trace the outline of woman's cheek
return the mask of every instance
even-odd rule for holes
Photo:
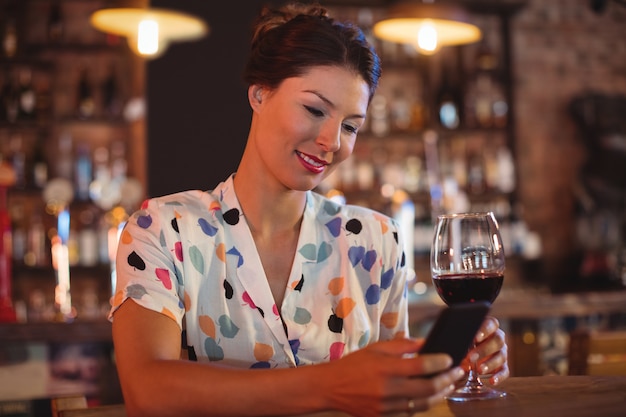
[[[336,153],[335,157],[338,162],[342,162],[350,156],[353,152],[356,140],[356,135],[351,135],[350,137],[345,139],[342,137],[340,149]]]

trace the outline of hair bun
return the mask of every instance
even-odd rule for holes
[[[269,31],[286,23],[299,16],[308,16],[324,18],[329,18],[327,9],[317,3],[309,4],[295,2],[286,4],[278,8],[273,8],[265,6],[259,16],[254,25],[254,31],[252,39],[252,46],[256,45],[262,36]]]

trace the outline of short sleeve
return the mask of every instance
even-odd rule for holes
[[[185,311],[183,299],[184,289],[177,273],[175,258],[180,252],[180,244],[177,233],[170,229],[176,226],[169,220],[174,218],[174,213],[169,213],[168,205],[160,203],[159,198],[145,201],[141,209],[131,215],[120,235],[116,258],[116,288],[110,303],[112,307],[109,314],[109,321],[113,319],[116,310],[129,298],[143,307],[163,314],[173,319],[182,329],[182,321]]]

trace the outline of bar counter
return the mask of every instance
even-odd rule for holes
[[[414,413],[413,417],[624,417],[626,413],[626,376],[544,376],[542,377],[512,377],[503,382],[499,387],[507,392],[507,396],[501,399],[456,403],[444,401],[425,412]],[[61,413],[61,417],[124,417],[126,414],[122,404],[113,406],[98,407],[87,410],[74,410]],[[300,417],[351,417],[340,412],[325,412],[305,415]],[[408,414],[398,414],[398,417],[406,417]]]
[[[626,376],[543,376],[541,377],[512,377],[503,382],[499,388],[507,392],[507,396],[501,399],[456,403],[444,401],[426,412],[415,413],[413,417],[622,417],[626,416]],[[310,415],[310,417],[349,417],[345,414],[328,412]]]

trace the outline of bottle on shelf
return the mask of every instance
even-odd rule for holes
[[[388,102],[387,98],[383,95],[377,92],[372,99],[369,111],[370,125],[370,129],[373,134],[377,136],[384,136],[389,133],[390,128]]]
[[[497,162],[498,176],[497,187],[499,191],[506,193],[512,193],[515,189],[516,185],[515,162],[511,150],[506,145],[502,145],[497,151]]]
[[[116,140],[111,145],[111,163],[111,176],[114,181],[123,181],[127,178],[128,162],[126,156],[126,147],[124,142],[120,140]]]
[[[29,121],[36,119],[37,101],[37,94],[33,85],[32,78],[32,70],[29,68],[22,68],[19,73],[19,114],[18,116],[20,120]]]
[[[15,176],[10,164],[0,159],[0,263],[0,322],[15,322],[17,318],[12,298],[12,257],[11,253],[12,247],[12,229],[11,220],[8,209],[7,196],[8,190],[13,184],[15,180]]]
[[[450,129],[455,129],[459,128],[463,117],[462,101],[463,93],[459,84],[453,75],[452,66],[444,66],[442,81],[436,96],[436,109],[440,125],[445,128]]]
[[[19,188],[24,188],[26,185],[26,158],[24,149],[23,136],[19,133],[14,133],[11,137],[9,142],[11,163],[14,173],[15,178],[14,187]]]
[[[31,179],[30,179],[32,186],[39,189],[43,189],[47,183],[49,174],[48,169],[48,165],[43,146],[43,138],[39,138],[34,145],[33,155],[31,169]]]
[[[112,64],[107,76],[101,85],[102,93],[102,106],[106,116],[115,118],[120,116],[123,107],[119,89],[118,81],[115,66]]]
[[[90,196],[89,192],[89,188],[93,178],[93,166],[90,151],[90,146],[86,143],[79,143],[76,150],[75,169],[74,175],[75,183],[76,196],[78,200],[85,201],[89,200]]]
[[[482,194],[486,189],[486,182],[484,161],[482,155],[478,152],[470,156],[469,160],[468,171],[468,190],[470,194],[477,195]]]
[[[56,44],[62,42],[64,34],[64,21],[63,17],[62,8],[59,0],[56,0],[51,3],[48,16],[47,29],[47,36],[48,42],[52,44]]]
[[[409,130],[412,124],[412,106],[404,91],[400,88],[396,88],[393,92],[390,107],[391,129],[397,132],[404,132]]]
[[[20,264],[24,261],[27,250],[27,242],[28,226],[25,205],[20,202],[15,202],[11,204],[10,210],[10,214],[12,221],[12,256],[14,262]]]
[[[14,17],[9,14],[6,19],[5,22],[2,40],[2,46],[3,56],[8,59],[12,59],[17,55],[18,49],[18,34],[16,21]]]
[[[56,177],[71,181],[73,180],[73,169],[74,169],[72,149],[73,149],[73,139],[70,132],[66,131],[61,133],[58,142],[58,152],[55,161],[55,173]]]
[[[95,113],[95,104],[94,93],[90,78],[89,72],[87,68],[83,68],[80,75],[77,87],[77,106],[76,108],[78,117],[82,119],[88,119],[93,117]]]
[[[7,121],[5,106],[5,96],[8,92],[8,82],[5,74],[0,74],[0,123]]]
[[[470,127],[489,128],[493,127],[500,128],[506,127],[508,114],[508,104],[505,95],[503,85],[499,76],[499,64],[497,55],[491,46],[489,39],[484,39],[479,46],[475,60],[475,72],[468,84],[466,99],[466,122]]]
[[[98,217],[94,211],[95,210],[87,209],[79,213],[79,221],[81,224],[78,233],[77,241],[78,243],[78,261],[80,265],[88,267],[96,266],[99,262],[98,233],[97,234]]]
[[[28,230],[27,251],[24,258],[25,264],[30,266],[41,267],[48,265],[47,247],[46,243],[47,239],[46,231],[41,214],[44,210],[40,207],[35,207],[29,226]]]
[[[20,104],[18,87],[15,78],[7,75],[2,88],[2,96],[3,118],[6,122],[13,123],[17,121],[19,116]]]

